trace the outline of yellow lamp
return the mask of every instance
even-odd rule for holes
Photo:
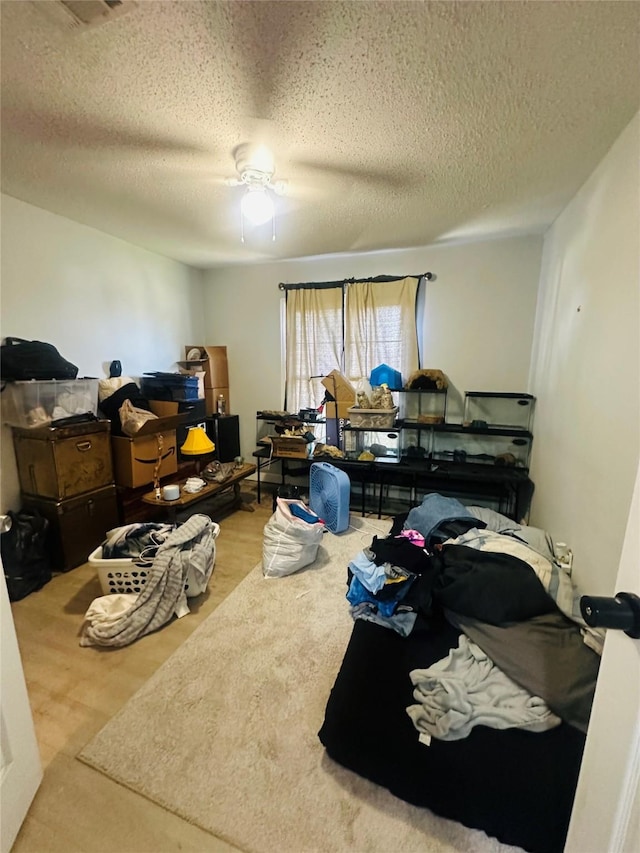
[[[208,454],[215,450],[215,444],[210,439],[203,428],[198,426],[188,428],[187,437],[180,449],[182,454],[193,456],[199,456]]]
[[[188,456],[200,457],[212,453],[215,449],[215,444],[207,435],[204,429],[198,426],[188,428],[186,439],[180,449],[181,453]],[[197,473],[199,474],[199,467],[198,460],[196,460]]]

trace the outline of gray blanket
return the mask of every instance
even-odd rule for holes
[[[189,612],[185,592],[186,573],[191,567],[201,579],[208,580],[213,569],[215,541],[215,525],[206,515],[195,514],[172,532],[158,549],[144,587],[128,610],[114,619],[89,610],[82,625],[80,646],[96,645],[114,647],[124,646],[164,625],[173,615],[182,616]]]

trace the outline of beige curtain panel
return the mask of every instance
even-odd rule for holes
[[[404,380],[419,367],[418,343],[416,325],[416,300],[419,278],[407,277],[400,280],[385,282],[360,281],[347,284],[345,310],[344,373],[353,382],[361,378],[368,378],[373,368],[381,364],[386,364],[401,373]]]
[[[288,292],[286,306],[286,403],[288,412],[297,412],[302,408],[317,407],[323,399],[325,390],[317,376],[323,376],[342,364],[342,344],[343,293],[341,287],[318,289],[296,289]]]
[[[296,412],[303,408],[318,407],[326,391],[319,380],[333,369],[339,368],[355,386],[360,379],[368,379],[372,369],[383,363],[400,372],[404,380],[419,368],[418,341],[416,323],[416,300],[420,277],[409,276],[403,279],[388,281],[355,281],[332,287],[301,287],[288,290],[286,304],[286,407],[289,412]]]

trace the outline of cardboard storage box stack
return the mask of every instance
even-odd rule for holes
[[[217,414],[217,400],[220,395],[224,396],[226,404],[226,414],[231,413],[229,391],[229,382],[227,356],[227,346],[187,345],[185,349],[185,362],[178,363],[185,369],[192,369],[200,372],[204,371],[204,392],[207,415]]]

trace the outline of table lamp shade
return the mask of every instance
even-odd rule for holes
[[[197,426],[189,428],[186,439],[180,449],[181,453],[192,456],[199,456],[211,453],[215,450],[215,445],[210,439],[202,427]]]

